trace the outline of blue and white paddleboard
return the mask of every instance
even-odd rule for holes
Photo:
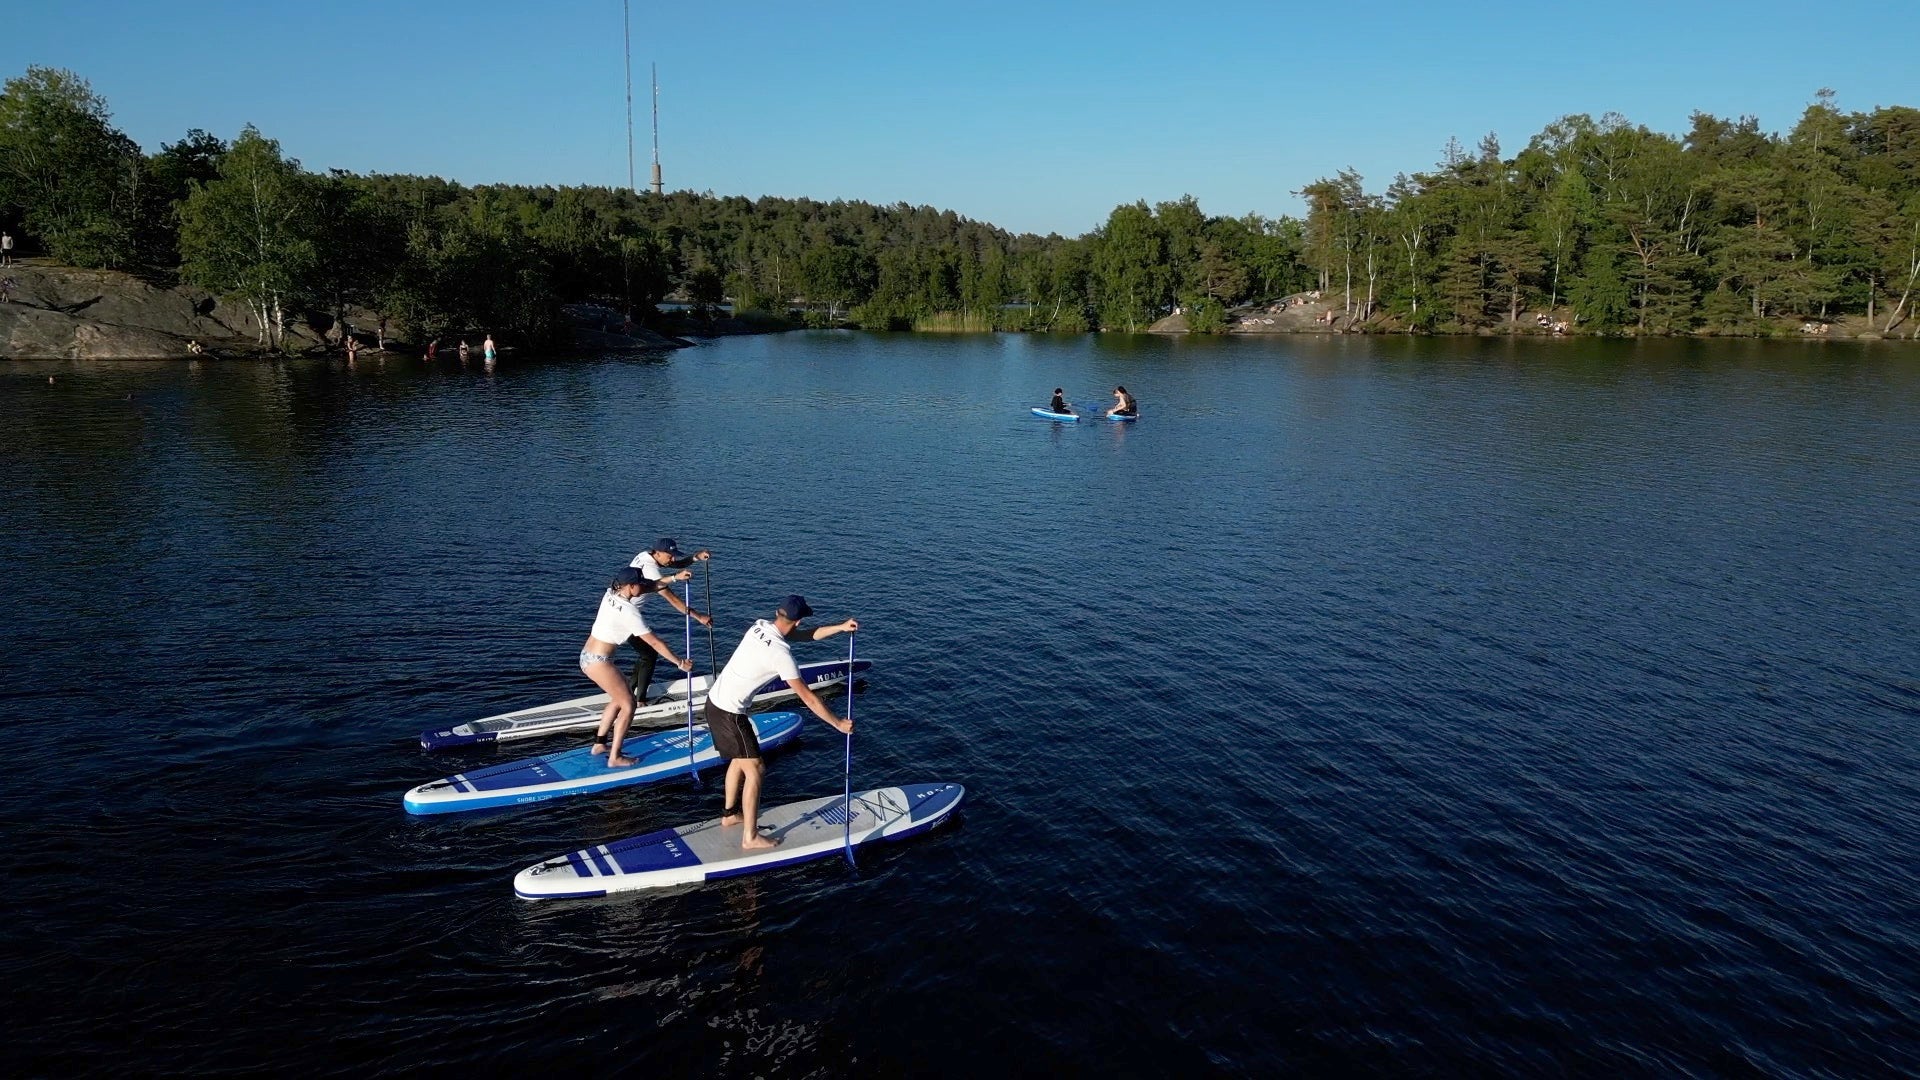
[[[1112,414],[1107,417],[1108,420],[1115,422],[1130,422],[1137,421],[1138,417],[1137,413],[1133,414]]]
[[[526,899],[600,896],[623,891],[673,886],[751,873],[837,855],[850,843],[898,839],[926,831],[948,817],[960,804],[965,789],[956,783],[922,783],[854,792],[850,823],[846,798],[836,795],[761,810],[758,822],[760,834],[781,841],[774,849],[742,851],[740,824],[725,828],[718,820],[663,830],[566,854],[524,869],[514,878],[515,893]]]
[[[1034,415],[1058,421],[1077,421],[1079,416],[1069,413],[1058,413],[1044,408],[1034,407],[1030,410]]]
[[[530,803],[676,777],[721,763],[708,728],[703,725],[691,729],[692,753],[686,728],[629,739],[622,748],[623,755],[638,760],[634,766],[609,767],[604,756],[594,756],[587,747],[491,766],[423,784],[407,792],[403,800],[407,812],[418,815],[442,814]],[[799,713],[775,712],[751,717],[763,751],[771,750],[793,739],[802,727]]]
[[[596,727],[609,695],[602,693],[503,714],[448,728],[421,732],[421,747],[432,750],[483,743],[504,742]],[[632,726],[648,728],[684,723],[687,710],[686,696],[691,686],[695,708],[703,705],[712,676],[704,675],[674,681],[666,687],[667,700],[636,708]],[[803,664],[798,667],[803,681],[816,692],[844,685],[848,666],[846,659]],[[753,708],[793,699],[796,695],[783,681],[776,678],[761,686],[750,703]],[[868,671],[872,661],[860,658],[851,665],[856,675]]]

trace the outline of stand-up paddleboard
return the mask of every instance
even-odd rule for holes
[[[630,838],[560,856],[522,870],[514,880],[516,894],[525,899],[601,896],[616,892],[672,886],[746,874],[837,855],[850,843],[897,839],[924,832],[949,816],[960,805],[965,788],[955,783],[927,783],[875,789],[853,794],[850,823],[845,796],[831,796],[761,810],[758,821],[760,834],[781,841],[775,848],[750,851],[741,850],[741,825],[722,826],[718,819]]]
[[[421,732],[420,743],[424,749],[435,750],[465,745],[510,741],[596,727],[609,696],[601,693],[543,706],[501,714],[450,728]],[[636,708],[631,727],[647,728],[684,723],[687,710],[686,695],[691,684],[696,708],[703,705],[711,676],[705,675],[674,681],[667,686],[667,699]],[[848,664],[844,659],[799,665],[801,677],[812,690],[819,691],[845,684]],[[791,699],[796,696],[783,680],[775,678],[760,686],[750,704],[756,708]],[[861,658],[852,664],[855,675],[868,671],[872,662]]]
[[[1076,421],[1080,418],[1076,414],[1055,412],[1041,407],[1034,407],[1030,410],[1034,415],[1058,421]]]
[[[608,767],[605,756],[594,756],[588,747],[483,768],[421,785],[407,792],[403,800],[407,812],[418,815],[442,814],[530,803],[670,778],[721,763],[708,727],[699,726],[629,739],[622,747],[622,755],[638,760],[630,767]],[[793,711],[760,714],[751,718],[763,750],[771,750],[793,739],[801,729],[801,716]]]
[[[1108,415],[1107,420],[1115,422],[1130,422],[1137,421],[1138,417],[1137,413],[1133,414],[1114,414]]]

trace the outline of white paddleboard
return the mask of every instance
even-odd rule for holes
[[[435,750],[460,746],[510,741],[596,728],[609,695],[598,693],[543,706],[504,713],[448,728],[421,732],[420,743],[424,749]],[[676,726],[686,722],[688,687],[692,685],[696,710],[703,706],[712,675],[703,675],[667,683],[668,699],[637,708],[629,729]],[[801,678],[817,692],[845,685],[846,659],[799,664]],[[775,679],[762,686],[750,702],[754,709],[794,699],[797,695],[781,680]],[[855,659],[853,669],[857,676],[871,669],[871,660]]]
[[[528,900],[601,896],[617,892],[674,886],[752,873],[838,855],[850,843],[897,839],[923,832],[944,820],[960,805],[965,789],[956,783],[919,783],[853,793],[851,820],[842,794],[762,809],[758,822],[760,835],[781,841],[772,849],[742,850],[740,824],[724,827],[716,820],[655,832],[558,856],[520,871],[513,881],[517,895]]]

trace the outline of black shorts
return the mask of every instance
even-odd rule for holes
[[[759,759],[762,755],[756,732],[749,718],[745,715],[733,713],[721,708],[710,700],[705,705],[705,717],[711,731],[715,748],[720,757],[727,760],[740,759]]]

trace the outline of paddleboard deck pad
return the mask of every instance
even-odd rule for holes
[[[965,789],[956,783],[921,783],[854,792],[849,820],[847,799],[837,795],[762,809],[758,822],[760,834],[781,841],[772,849],[742,851],[740,824],[723,828],[718,819],[638,836],[558,856],[520,871],[514,879],[516,895],[528,900],[602,896],[618,892],[674,886],[758,872],[841,854],[850,838],[852,844],[899,839],[925,832],[949,817],[962,801]]]
[[[403,800],[407,812],[417,815],[443,814],[531,803],[667,779],[721,763],[706,725],[629,738],[622,748],[622,755],[637,760],[633,766],[608,767],[605,755],[594,756],[587,747],[486,767],[423,784],[407,792]],[[775,749],[796,737],[803,721],[796,712],[771,712],[751,717],[763,751]]]
[[[1034,415],[1058,421],[1076,421],[1080,418],[1076,414],[1064,413],[1057,413],[1045,408],[1034,407],[1030,410]]]
[[[547,705],[501,714],[446,729],[423,731],[419,743],[424,749],[436,750],[468,745],[502,742],[595,728],[609,699],[605,692]],[[631,727],[650,728],[685,722],[688,690],[691,683],[696,709],[703,704],[712,676],[704,675],[675,681],[667,686],[668,699],[636,708]],[[848,661],[838,660],[800,664],[801,679],[816,692],[845,684]],[[774,678],[758,689],[750,705],[760,707],[792,699],[796,696],[784,682]],[[872,661],[858,658],[851,665],[856,676],[870,669]]]

